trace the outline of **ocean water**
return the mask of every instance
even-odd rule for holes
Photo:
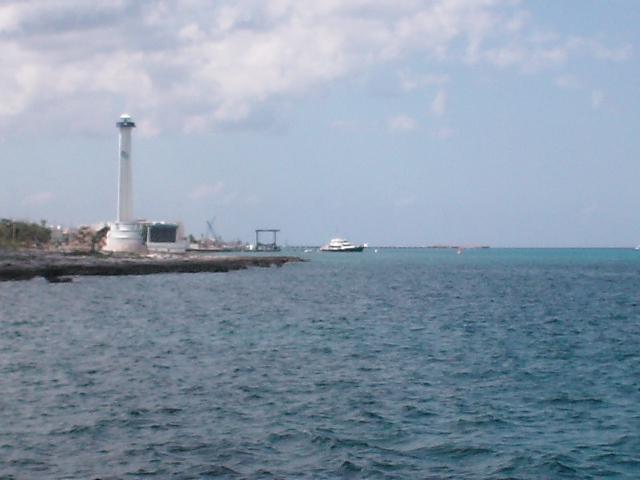
[[[0,479],[177,478],[284,479],[296,478],[439,479],[640,478],[640,253],[630,250],[468,250],[461,256],[450,250],[382,250],[355,254],[301,253],[312,261],[275,268],[213,274],[174,274],[112,278],[82,277],[69,284],[49,284],[42,280],[0,283]]]

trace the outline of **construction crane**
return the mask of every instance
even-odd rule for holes
[[[212,217],[211,219],[206,221],[207,227],[207,231],[208,239],[209,239],[215,243],[219,243],[221,239],[216,235],[214,227],[216,217]]]

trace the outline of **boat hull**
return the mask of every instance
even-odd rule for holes
[[[364,246],[356,246],[352,247],[338,249],[322,248],[321,249],[322,252],[343,253],[358,252],[362,252],[364,248]]]

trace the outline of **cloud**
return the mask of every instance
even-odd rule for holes
[[[25,206],[30,206],[32,207],[45,205],[51,202],[55,197],[55,196],[52,192],[44,191],[42,192],[38,192],[30,195],[23,199],[22,204]]]
[[[399,75],[400,84],[402,89],[406,91],[411,91],[426,87],[437,86],[442,86],[448,83],[449,79],[447,75],[439,74],[413,75],[406,72],[401,72]]]
[[[622,62],[630,59],[632,54],[632,46],[628,44],[613,48],[604,45],[600,42],[596,40],[578,37],[573,37],[567,41],[566,48],[586,53],[593,56],[598,59],[603,60],[617,62]]]
[[[568,89],[575,89],[580,87],[580,83],[578,79],[574,76],[570,75],[563,75],[555,78],[555,83],[558,87]]]
[[[261,200],[260,197],[254,194],[248,194],[244,199],[244,204],[251,207],[254,207],[259,205]]]
[[[222,196],[225,192],[225,187],[224,183],[219,181],[214,184],[201,184],[195,187],[189,194],[189,198],[195,201],[199,201],[212,198]]]
[[[0,33],[7,33],[15,31],[19,21],[18,17],[17,6],[15,5],[2,5],[0,8]]]
[[[592,39],[538,34],[531,16],[514,0],[325,0],[320,2],[309,0],[189,0],[128,2],[124,0],[59,0],[50,3],[39,0],[8,0],[0,3],[0,52],[4,61],[0,74],[0,132],[29,126],[38,132],[63,128],[72,131],[104,131],[104,124],[127,110],[137,119],[146,119],[144,133],[153,136],[169,129],[197,133],[221,126],[247,124],[266,105],[276,105],[335,81],[389,62],[401,66],[418,57],[430,68],[459,63],[491,65],[533,70],[564,63],[573,55],[588,55],[602,61],[624,61],[631,57],[631,46],[611,47]],[[400,80],[405,91],[446,83],[446,76],[429,72]]]
[[[599,109],[602,105],[604,101],[605,97],[604,92],[600,90],[593,90],[591,93],[591,106],[595,109]]]
[[[434,116],[442,116],[446,112],[447,98],[447,93],[443,90],[439,90],[431,104],[431,111]]]
[[[447,140],[451,138],[455,133],[456,132],[452,129],[447,127],[443,127],[435,131],[435,135],[437,139],[443,140]]]
[[[593,89],[589,92],[589,87],[582,85],[576,77],[568,75],[569,76],[563,76],[556,78],[555,82],[558,87],[566,89],[577,89],[585,94],[589,100],[591,107],[595,110],[599,110],[603,105],[605,101],[605,93],[599,89]]]
[[[348,132],[353,132],[359,130],[359,123],[353,120],[335,120],[330,123],[330,127],[336,130]]]
[[[194,187],[188,195],[190,200],[197,203],[204,203],[209,202],[214,203],[219,206],[224,205],[226,206],[243,202],[248,205],[259,200],[251,194],[244,196],[239,192],[229,188],[223,181],[218,181],[214,183],[203,183]]]
[[[564,39],[554,34],[531,33],[530,35],[521,36],[513,38],[496,47],[490,47],[476,55],[475,60],[482,60],[497,67],[514,67],[529,73],[537,72],[545,68],[564,65],[573,57],[589,57],[604,61],[621,62],[631,59],[632,48],[629,44],[614,48],[608,47],[596,40],[580,37],[572,37]]]
[[[394,199],[393,200],[393,205],[397,208],[398,208],[402,209],[411,207],[415,205],[416,201],[416,200],[414,196],[409,196],[403,195],[405,196],[399,196]]]
[[[411,131],[417,129],[417,124],[414,118],[403,114],[389,118],[387,123],[389,130],[394,131]]]

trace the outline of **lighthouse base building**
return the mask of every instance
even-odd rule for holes
[[[107,224],[110,228],[106,238],[106,243],[102,250],[107,252],[120,253],[145,253],[146,249],[144,243],[143,234],[144,234],[142,225],[136,222],[130,223],[122,223],[115,222]]]

